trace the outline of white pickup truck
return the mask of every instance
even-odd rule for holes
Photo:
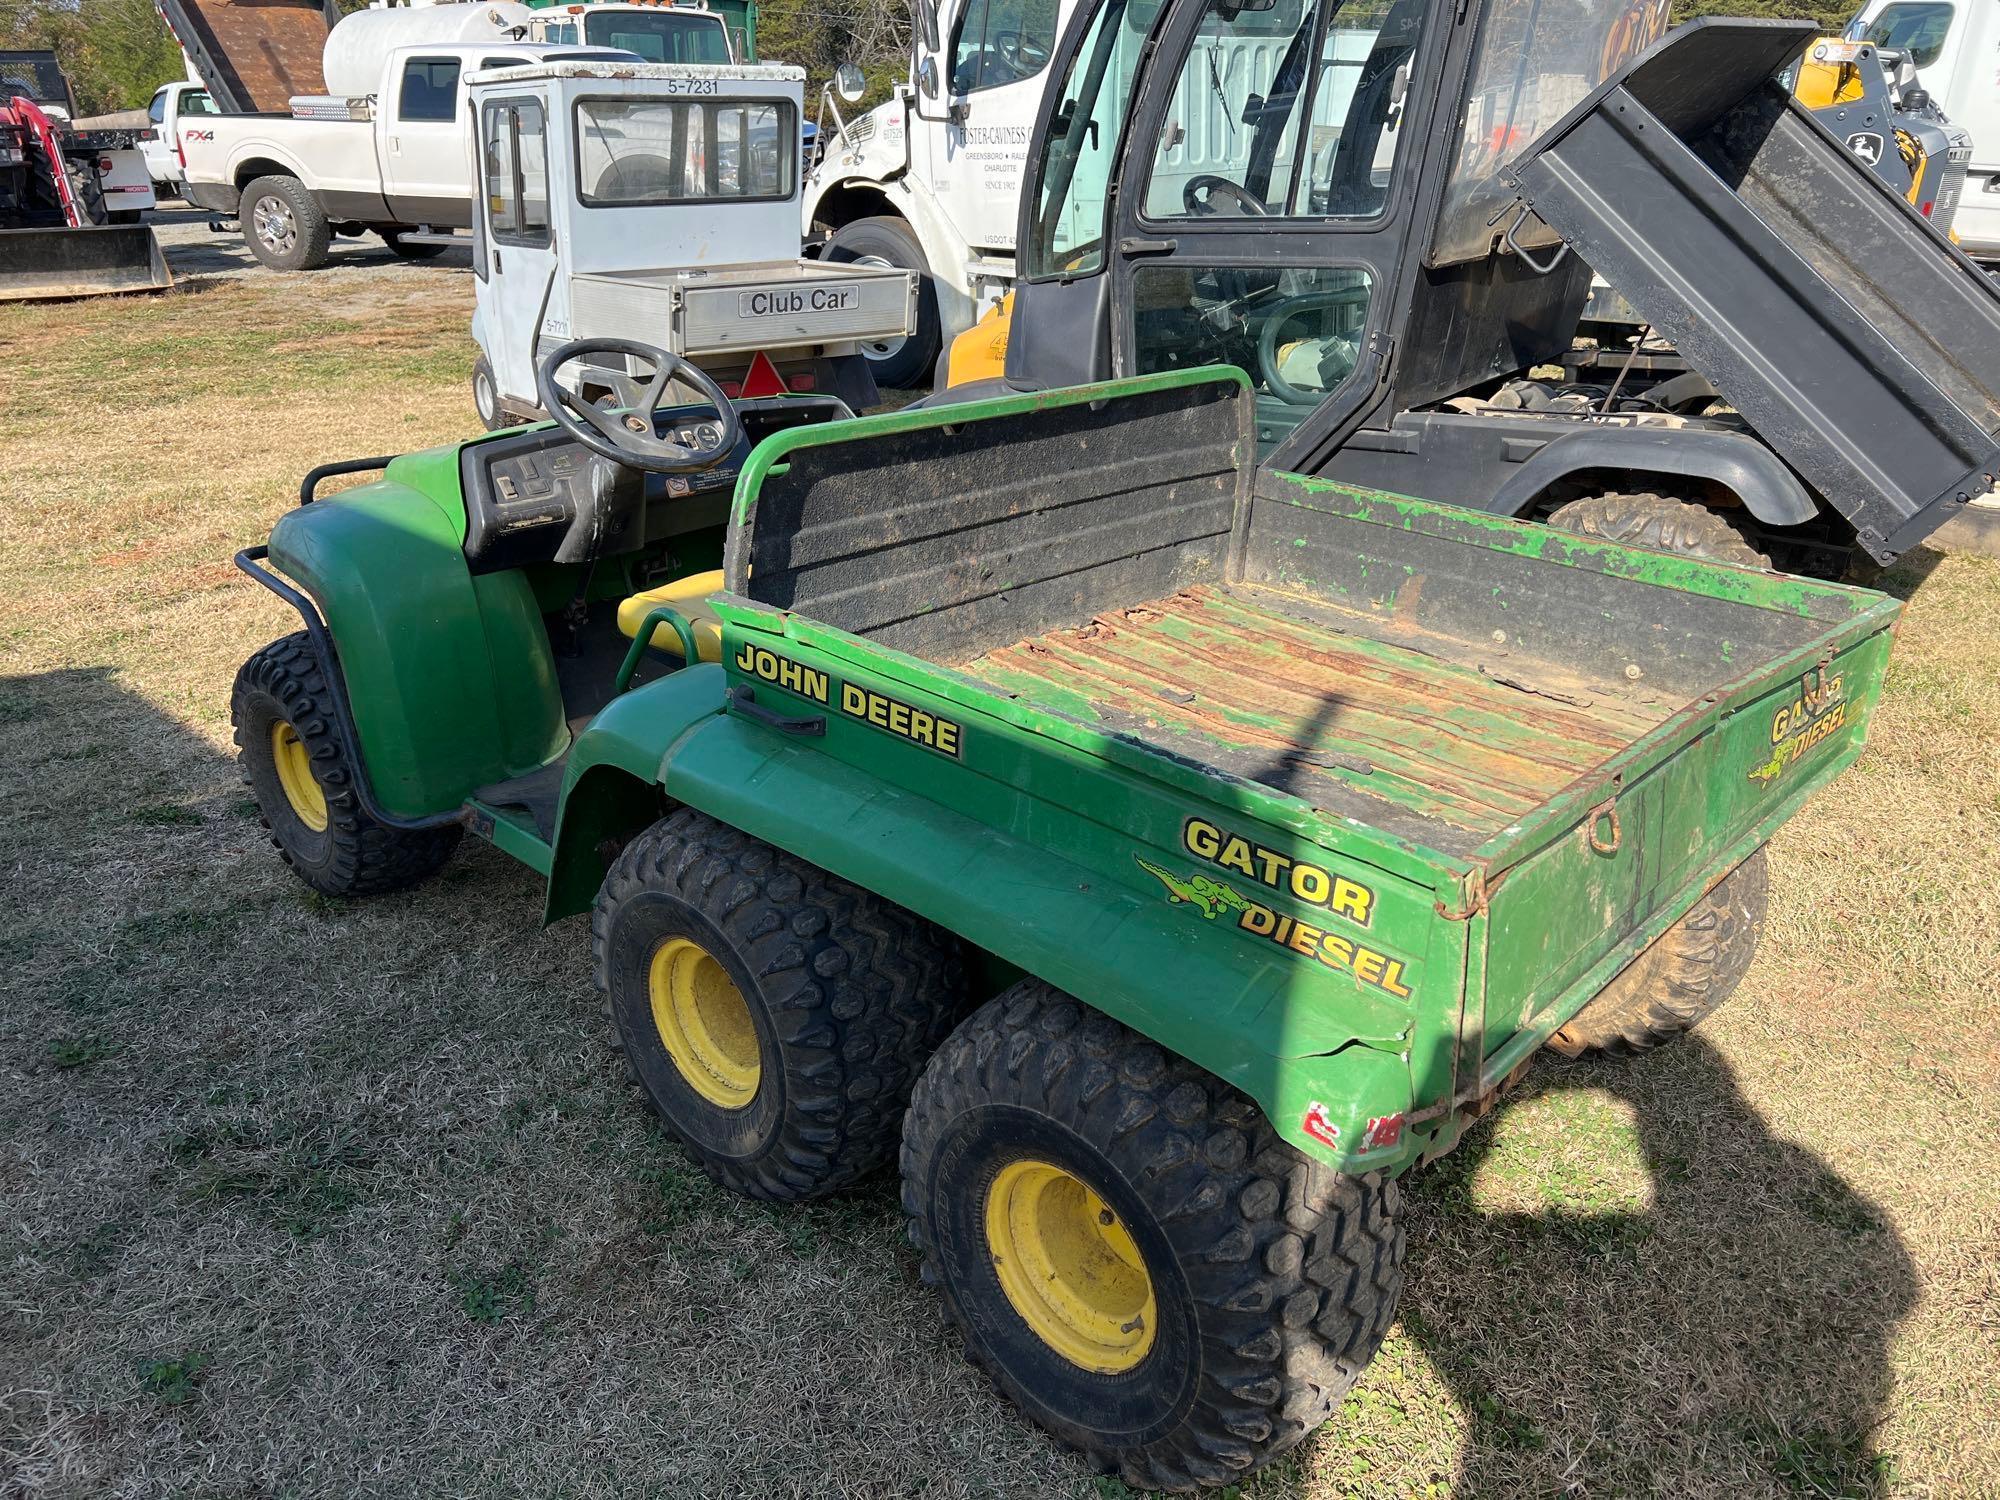
[[[148,172],[158,196],[180,196],[183,175],[178,146],[178,131],[183,118],[213,117],[219,112],[209,92],[201,83],[189,80],[177,80],[163,85],[155,91],[146,112],[153,131],[141,144]]]
[[[448,10],[464,20],[490,12],[492,41],[422,43],[385,49],[370,92],[294,97],[290,113],[183,117],[177,134],[187,201],[220,216],[237,218],[249,250],[265,265],[292,271],[324,265],[332,235],[376,232],[399,256],[433,257],[472,224],[474,203],[469,171],[471,130],[465,83],[475,72],[560,57],[634,60],[629,54],[603,49],[547,46],[514,39],[509,24],[520,7],[456,5],[402,14],[421,17]],[[334,51],[344,29],[384,14],[361,11],[328,33],[328,87],[339,88]]]

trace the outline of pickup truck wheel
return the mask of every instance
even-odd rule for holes
[[[1587,1051],[1629,1056],[1652,1049],[1692,1029],[1733,994],[1750,965],[1759,940],[1768,905],[1768,868],[1764,851],[1760,848],[1713,888],[1550,1039],[1551,1048],[1571,1058]]]
[[[1646,549],[1764,568],[1770,567],[1770,558],[1754,546],[1723,514],[1696,503],[1653,492],[1606,492],[1571,500],[1555,509],[1547,518],[1547,525],[1598,539]]]
[[[1331,1414],[1386,1335],[1400,1291],[1404,1242],[1393,1181],[1338,1174],[1281,1141],[1249,1098],[1040,981],[1026,981],[976,1011],[947,1040],[919,1080],[903,1130],[903,1204],[926,1284],[938,1286],[970,1359],[1034,1420],[1136,1489],[1175,1489],[1235,1481],[1294,1446]]]
[[[254,256],[265,265],[280,270],[312,270],[326,264],[332,229],[318,201],[297,179],[285,176],[268,176],[255,179],[242,191],[237,210],[245,241]]]
[[[830,262],[913,270],[919,274],[918,305],[915,331],[907,337],[866,341],[860,346],[878,387],[902,391],[927,386],[942,342],[936,292],[921,244],[902,220],[888,215],[857,220],[833,232],[823,256]]]
[[[964,965],[955,939],[907,911],[754,838],[683,807],[629,844],[606,877],[591,918],[597,982],[605,994],[616,1043],[656,1109],[713,1179],[750,1197],[783,1200],[811,1198],[844,1187],[893,1158],[908,1093],[920,1069],[962,1010]]]
[[[325,894],[344,897],[380,894],[416,884],[442,867],[458,843],[463,831],[455,826],[426,830],[396,829],[380,823],[363,811],[355,792],[355,770],[333,725],[332,686],[323,676],[304,631],[277,640],[248,659],[237,675],[230,704],[241,771],[280,855],[308,885]]]

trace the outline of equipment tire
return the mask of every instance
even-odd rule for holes
[[[628,844],[605,878],[591,918],[597,983],[605,994],[615,1042],[663,1120],[714,1180],[748,1197],[803,1200],[843,1188],[893,1158],[911,1085],[962,1009],[964,968],[957,940],[909,911],[693,810],[681,807]]]
[[[1571,1058],[1590,1050],[1614,1056],[1645,1053],[1691,1030],[1734,993],[1754,957],[1768,906],[1768,865],[1761,847],[1700,899],[1691,910],[1650,945],[1550,1039],[1551,1048]]]
[[[915,331],[894,348],[878,356],[864,343],[862,347],[877,386],[887,391],[925,388],[942,347],[936,285],[919,240],[903,220],[890,215],[855,220],[833,232],[822,257],[830,262],[884,265],[919,273],[918,303]]]
[[[476,356],[472,376],[472,387],[475,410],[485,430],[491,432],[515,424],[501,409],[498,398],[497,384],[487,357],[483,353]]]
[[[1339,1174],[1281,1141],[1253,1102],[1226,1084],[1044,983],[1027,980],[980,1008],[947,1039],[920,1079],[903,1129],[903,1204],[925,1283],[939,1288],[969,1357],[1030,1417],[1136,1490],[1177,1489],[1236,1481],[1296,1445],[1335,1410],[1388,1331],[1401,1287],[1404,1239],[1392,1180]]]
[[[1568,501],[1550,513],[1546,524],[1595,539],[1672,554],[1768,568],[1771,560],[1722,514],[1700,504],[1654,492],[1607,491]]]
[[[405,231],[394,229],[383,229],[377,231],[389,250],[398,258],[407,261],[420,261],[434,259],[443,254],[452,247],[443,244],[407,241],[404,237]]]
[[[363,810],[355,789],[356,771],[335,728],[334,687],[323,675],[305,632],[296,632],[253,654],[237,674],[230,705],[240,768],[274,844],[286,862],[312,888],[330,896],[364,896],[398,890],[422,881],[444,865],[463,833],[457,825],[425,830],[398,829],[379,823]]]
[[[281,270],[313,270],[327,263],[332,227],[317,200],[295,177],[272,175],[254,179],[241,193],[238,205],[239,222],[246,245],[262,265]],[[267,219],[259,221],[259,206],[267,206]]]

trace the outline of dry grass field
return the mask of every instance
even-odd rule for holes
[[[951,1348],[903,1241],[890,1179],[807,1210],[748,1205],[709,1187],[662,1138],[606,1048],[579,921],[540,930],[534,878],[470,841],[441,877],[408,894],[348,906],[309,895],[269,850],[231,761],[227,692],[239,660],[295,622],[229,564],[292,500],[307,466],[469,435],[469,276],[436,268],[342,268],[308,278],[262,274],[151,300],[0,309],[0,1182],[0,1496],[1123,1496],[1013,1416]],[[1545,1062],[1457,1156],[1411,1179],[1409,1283],[1398,1328],[1337,1419],[1246,1496],[2000,1494],[2000,563],[1920,549],[1886,584],[1910,600],[1870,754],[1773,844],[1774,912],[1760,960],[1735,1000],[1693,1039],[1641,1064]]]

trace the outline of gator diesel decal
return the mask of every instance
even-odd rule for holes
[[[837,711],[842,715],[955,759],[959,758],[963,731],[959,723],[850,682],[836,683],[827,672],[802,665],[767,648],[745,642],[731,662],[737,670]]]
[[[1226,910],[1235,912],[1238,930],[1263,939],[1400,998],[1410,997],[1405,962],[1342,936],[1284,914],[1244,896],[1222,882],[1199,874],[1182,878],[1140,857],[1135,861],[1165,887],[1170,904],[1194,906],[1209,921]]]
[[[745,643],[733,662],[737,669],[825,706],[830,705],[830,677],[823,671],[806,667],[763,647]]]
[[[955,759],[959,757],[962,733],[960,724],[851,682],[840,685],[839,708],[842,714]]]
[[[1371,888],[1320,866],[1273,850],[1199,817],[1189,817],[1182,829],[1183,847],[1198,858],[1241,873],[1272,890],[1341,916],[1365,928],[1370,924],[1375,896]]]
[[[1841,674],[1821,678],[1816,686],[1810,677],[1802,685],[1799,695],[1774,713],[1770,729],[1771,757],[1750,770],[1749,778],[1768,784],[1773,782],[1812,749],[1846,726],[1848,705]]]

